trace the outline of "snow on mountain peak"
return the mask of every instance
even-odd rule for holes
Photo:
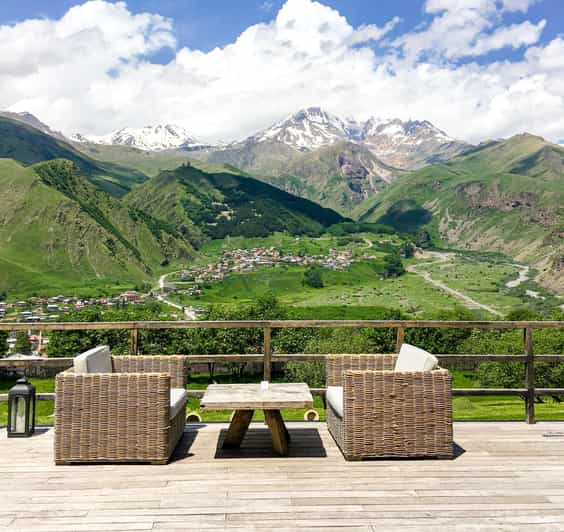
[[[267,141],[280,142],[301,150],[313,150],[339,141],[348,140],[351,134],[351,128],[349,123],[330,113],[318,107],[310,107],[301,110],[253,136],[249,140],[256,143]]]
[[[160,125],[150,125],[140,128],[131,128],[127,127],[117,130],[106,135],[87,135],[75,134],[70,139],[76,142],[89,142],[97,144],[116,145],[120,145],[129,146],[148,151],[158,151],[181,148],[190,148],[201,144],[193,137],[189,133],[186,129],[181,126],[169,124],[164,124]]]
[[[318,107],[310,107],[299,111],[251,137],[247,141],[258,143],[267,141],[283,143],[300,150],[313,150],[339,142],[368,143],[383,142],[389,146],[398,144],[417,145],[427,142],[438,144],[448,143],[454,140],[427,121],[403,121],[399,119],[383,119],[374,117],[362,122],[349,118],[344,120]]]
[[[432,124],[426,120],[422,121],[413,120],[403,121],[399,119],[389,119],[385,120],[372,118],[365,123],[364,130],[364,136],[365,140],[369,140],[375,137],[389,137],[400,143],[410,143],[414,144],[421,143],[425,141],[432,141],[442,143],[452,142],[454,140]]]

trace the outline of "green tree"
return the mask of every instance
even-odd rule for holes
[[[98,345],[109,345],[114,354],[128,354],[130,347],[130,334],[128,330],[99,330],[55,331],[50,335],[48,351],[50,357],[72,357]],[[64,316],[63,321],[83,322],[138,321],[154,321],[170,319],[170,311],[159,303],[154,302],[141,305],[128,305],[110,310],[103,307],[92,307],[68,313]],[[173,340],[176,330],[154,330],[140,331],[140,343],[145,353],[173,354]]]
[[[414,256],[415,252],[415,247],[413,243],[409,241],[406,241],[401,247],[401,254],[405,259],[410,258]]]
[[[303,276],[302,283],[305,287],[306,286],[313,288],[321,288],[324,286],[321,269],[317,266],[313,266],[306,269]]]
[[[32,346],[27,333],[23,331],[17,332],[14,348],[15,353],[27,355],[31,354]]]
[[[4,358],[7,354],[8,350],[8,343],[7,345],[8,333],[5,331],[0,331],[0,358]]]
[[[472,334],[473,330],[466,328],[450,328],[446,329],[432,328],[411,328],[406,331],[405,341],[433,353],[442,354],[455,354],[460,352],[461,347],[464,343]],[[452,310],[443,310],[427,315],[428,319],[442,321],[469,321],[474,319],[474,314],[469,310],[462,307],[456,307]]]
[[[399,277],[405,273],[405,269],[402,261],[400,256],[396,251],[387,255],[384,259],[384,265],[382,274],[386,278]]]

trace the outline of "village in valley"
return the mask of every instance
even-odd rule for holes
[[[26,322],[30,324],[30,329],[28,336],[30,344],[29,354],[16,352],[16,334],[12,333],[7,339],[8,348],[6,355],[10,358],[25,358],[41,356],[46,356],[47,346],[50,338],[45,334],[33,334],[31,330],[33,323],[62,321],[62,317],[70,312],[81,310],[90,307],[102,307],[110,309],[117,308],[124,305],[135,305],[145,303],[153,299],[152,295],[130,290],[113,297],[84,298],[62,295],[47,297],[31,297],[13,302],[0,301],[0,321]]]
[[[185,269],[165,275],[166,281],[159,286],[159,291],[193,296],[202,294],[204,288],[212,283],[221,281],[227,276],[234,273],[242,273],[265,267],[278,267],[282,265],[291,265],[307,267],[315,266],[335,270],[346,270],[356,261],[374,258],[364,254],[356,256],[351,249],[341,250],[333,248],[325,255],[291,254],[272,247],[258,247],[249,249],[237,249],[224,251],[219,260],[208,264]],[[183,310],[185,309],[167,300],[155,290],[145,292],[130,290],[111,297],[96,297],[86,298],[67,295],[47,296],[35,296],[12,302],[0,301],[0,321],[29,322],[31,328],[34,323],[61,321],[64,315],[91,307],[101,307],[109,309],[115,309],[125,305],[136,305],[154,301],[160,301]],[[13,358],[45,356],[49,339],[47,335],[33,335],[30,330],[28,335],[31,345],[30,354],[17,353],[15,349],[16,335],[12,333],[7,340],[8,346],[6,356]],[[204,309],[189,307],[190,313],[185,315],[190,319],[195,319],[203,313]]]
[[[316,266],[333,270],[346,270],[356,261],[375,258],[367,255],[355,256],[351,249],[341,250],[331,248],[327,255],[296,255],[283,252],[273,247],[260,247],[249,249],[236,249],[223,252],[221,258],[216,262],[210,263],[204,266],[185,269],[175,273],[174,277],[163,284],[163,290],[169,292],[173,291],[184,295],[193,296],[201,295],[206,284],[222,281],[229,274],[246,272],[265,267],[278,267],[284,265],[291,265],[307,267]]]

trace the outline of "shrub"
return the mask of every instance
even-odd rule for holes
[[[322,288],[324,285],[321,270],[319,267],[314,266],[308,268],[305,270],[302,282],[303,285],[313,288]]]
[[[7,355],[8,345],[7,346],[8,333],[5,331],[0,331],[0,358],[2,358],[6,356]]]
[[[27,355],[31,354],[32,348],[30,340],[28,334],[25,332],[21,331],[17,333],[14,348],[15,353]]]
[[[313,388],[325,386],[326,375],[324,362],[312,361],[310,362],[287,362],[285,369],[285,377],[288,382],[304,382]]]
[[[398,277],[405,273],[405,269],[402,262],[400,255],[395,252],[388,255],[384,258],[384,266],[382,274],[385,278]]]

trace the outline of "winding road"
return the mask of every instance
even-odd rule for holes
[[[439,263],[445,263],[453,259],[453,255],[449,253],[432,252],[428,251],[420,255],[420,258],[437,258],[433,261],[407,266],[407,271],[418,275],[428,283],[450,295],[459,299],[465,303],[470,308],[478,308],[500,317],[504,315],[492,307],[479,302],[473,299],[467,295],[459,291],[448,286],[443,282],[437,279],[433,279],[428,271],[418,271],[422,267]]]
[[[185,316],[187,320],[194,321],[198,318],[194,311],[193,307],[185,307],[168,299],[164,295],[164,289],[166,282],[167,277],[174,274],[179,272],[170,272],[160,276],[158,280],[158,288],[161,293],[156,296],[158,300],[167,305],[179,310],[183,311]]]

